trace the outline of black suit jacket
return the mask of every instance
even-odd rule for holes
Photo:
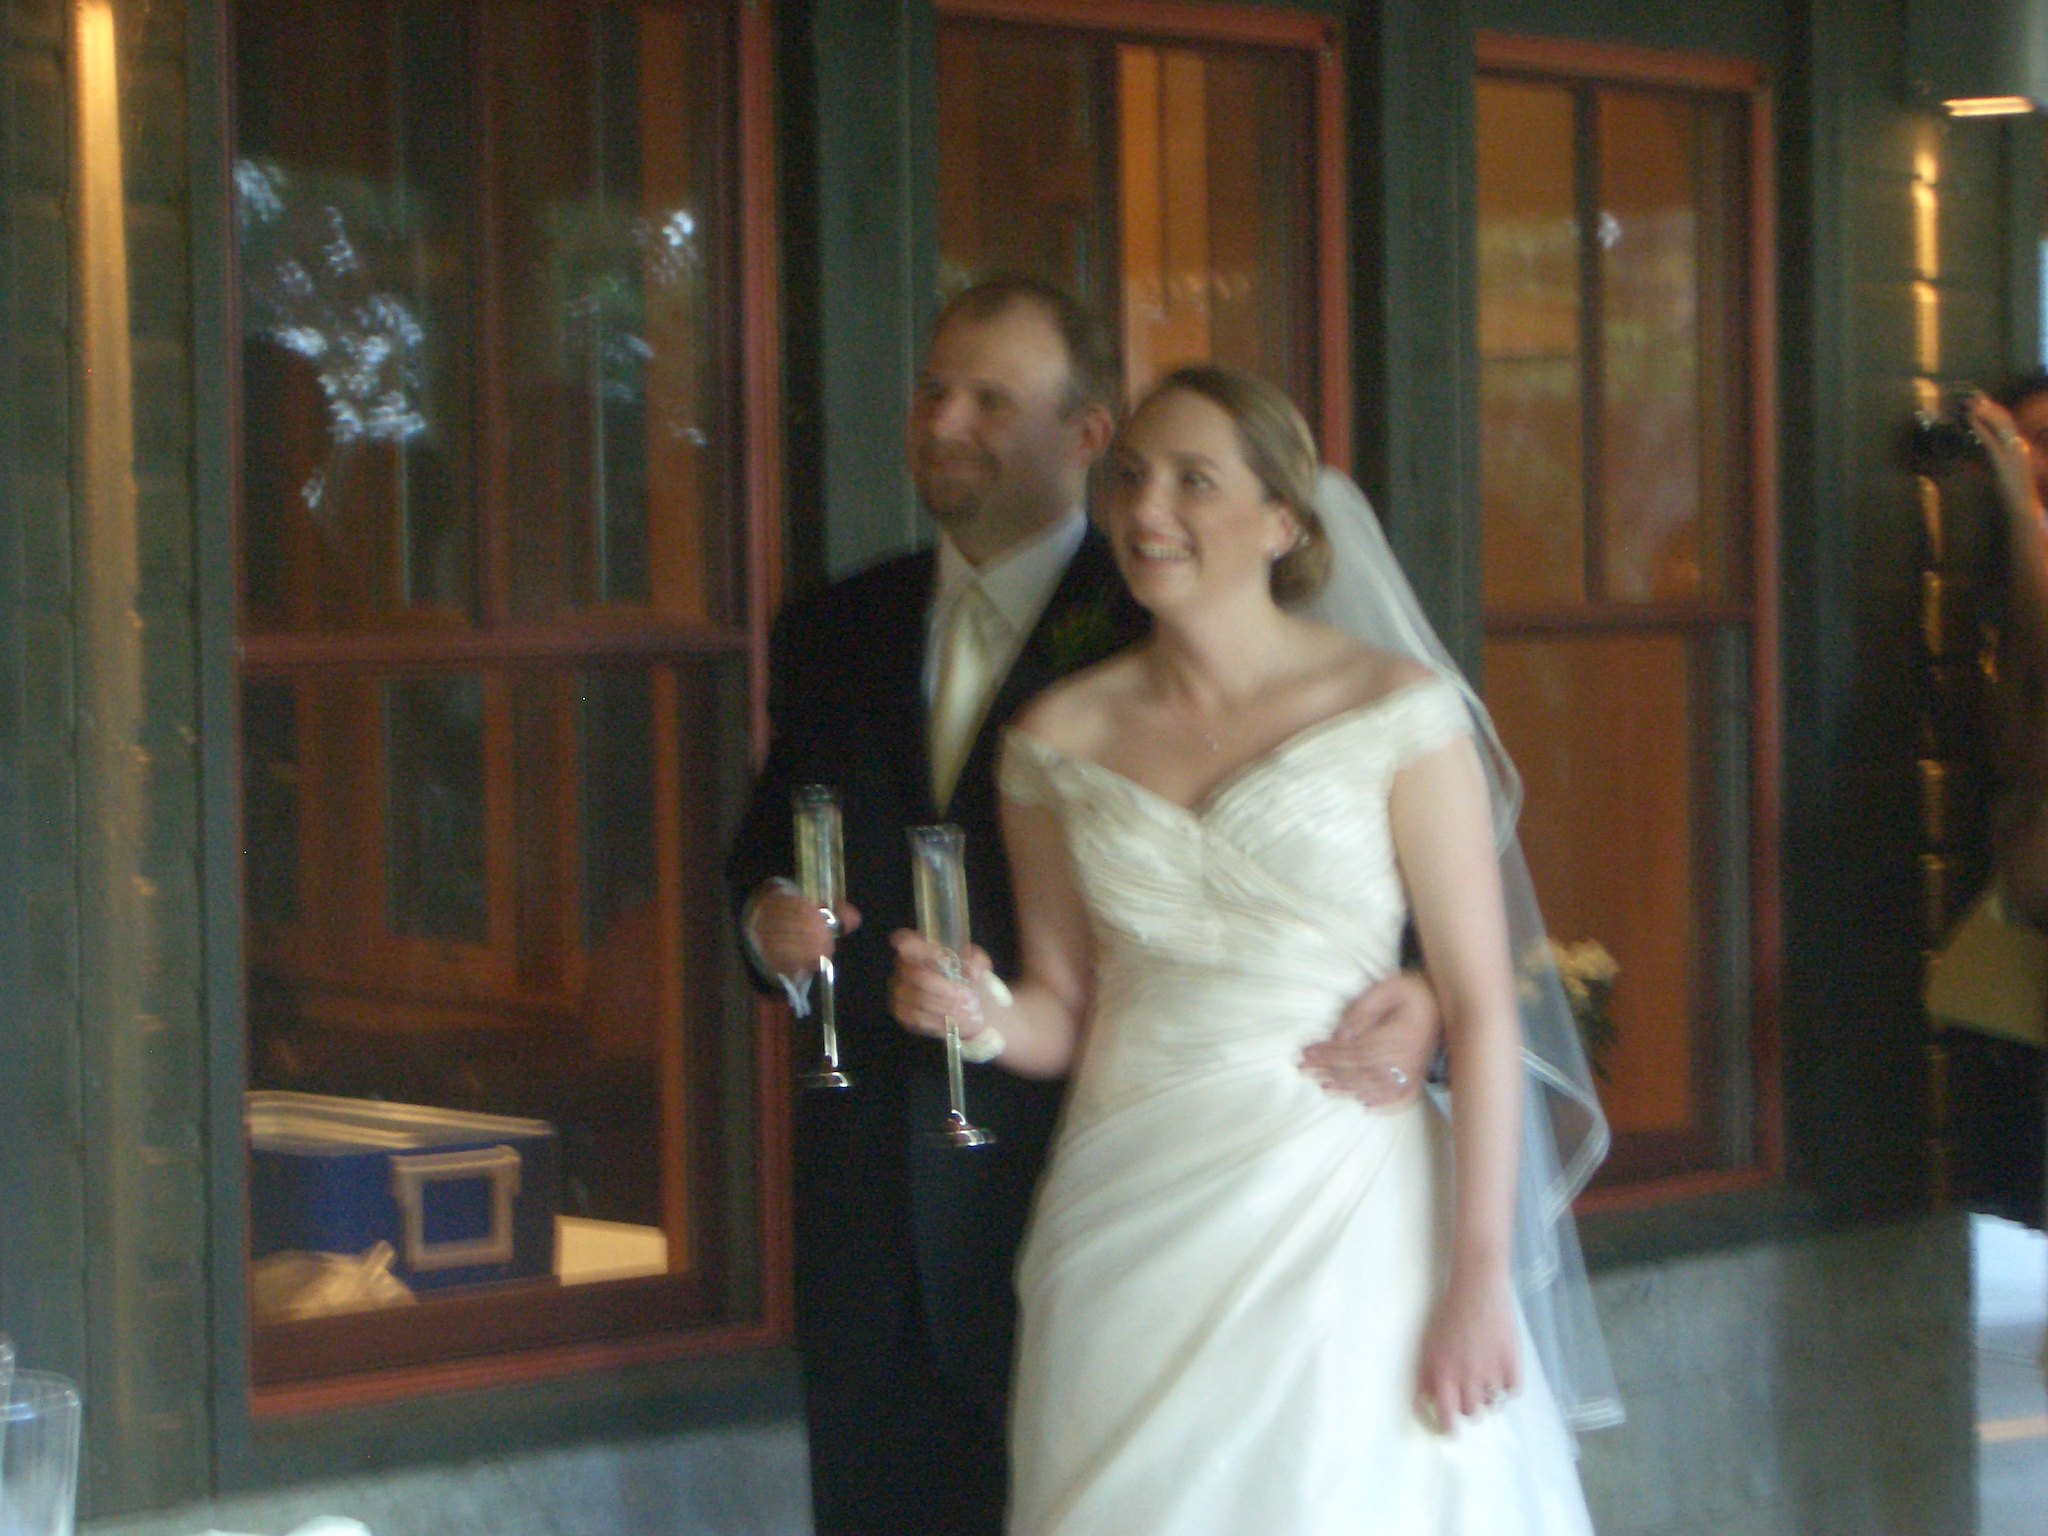
[[[1014,1316],[1010,1271],[1058,1106],[1060,1085],[1021,1080],[994,1066],[967,1066],[969,1116],[997,1136],[994,1147],[958,1150],[931,1140],[946,1111],[942,1047],[904,1032],[888,1014],[889,933],[915,923],[904,828],[943,819],[964,828],[973,936],[1001,972],[1015,973],[1017,954],[1010,872],[1000,833],[995,768],[1002,725],[1046,685],[1138,638],[1147,621],[1125,592],[1104,540],[1090,530],[994,697],[943,817],[931,800],[924,676],[926,617],[936,565],[931,551],[892,560],[785,609],[775,626],[770,683],[771,745],[727,869],[736,908],[768,877],[791,873],[790,792],[798,783],[832,784],[842,795],[848,898],[862,913],[862,927],[841,944],[836,974],[842,1060],[857,1085],[849,1092],[803,1094],[797,1114],[796,1180],[799,1341],[809,1368],[855,1372],[867,1354],[900,1346],[905,1289],[940,1368],[961,1390],[998,1402],[1006,1391]],[[800,1026],[796,1058],[807,1061],[816,1037]]]

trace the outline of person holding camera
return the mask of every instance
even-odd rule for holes
[[[1999,507],[2005,570],[1991,726],[1998,795],[1993,816],[1992,853],[1997,888],[1993,901],[2002,922],[2048,935],[2048,371],[2036,371],[2013,381],[1993,395],[1977,392],[1970,397],[1963,413],[1985,451]],[[2048,1189],[2043,1189],[2043,1206],[2030,1223],[2048,1227]],[[2044,1338],[2040,1365],[2048,1376],[2048,1338]],[[2038,1057],[2031,1076],[2037,1089],[2040,1081]],[[2037,1113],[2048,1114],[2037,1093]]]
[[[2037,928],[2048,930],[2048,509],[2048,372],[2036,372],[2013,382],[1995,396],[1979,392],[1970,397],[1966,414],[1988,457],[2002,521],[2005,575],[1992,735],[2001,792],[1993,830],[1993,856],[2007,913]]]

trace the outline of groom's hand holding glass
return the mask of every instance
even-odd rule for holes
[[[768,973],[796,982],[805,981],[817,971],[820,960],[834,955],[835,937],[820,908],[808,902],[793,881],[772,881],[759,888],[748,905],[745,923],[747,933]],[[850,934],[860,926],[861,914],[849,901],[836,908],[839,938]]]

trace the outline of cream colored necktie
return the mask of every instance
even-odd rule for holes
[[[1003,628],[1003,619],[978,584],[971,581],[961,588],[946,619],[930,715],[930,752],[934,801],[939,809],[945,810],[989,702],[996,648]]]

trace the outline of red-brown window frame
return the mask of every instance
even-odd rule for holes
[[[1301,51],[1313,55],[1315,87],[1313,127],[1316,216],[1313,243],[1318,438],[1327,462],[1349,468],[1353,449],[1353,398],[1350,347],[1348,192],[1344,111],[1344,68],[1339,24],[1331,18],[1286,10],[1187,3],[1183,0],[936,0],[940,19],[981,20],[1040,28],[1107,33],[1162,42],[1229,44]]]
[[[1781,1073],[1781,980],[1782,976],[1780,622],[1778,550],[1777,242],[1773,96],[1763,68],[1754,62],[1693,53],[1483,32],[1474,35],[1477,72],[1541,76],[1572,83],[1644,86],[1742,97],[1747,103],[1748,271],[1749,548],[1750,602],[1727,616],[1748,616],[1750,627],[1749,880],[1751,1013],[1749,1035],[1755,1109],[1751,1162],[1743,1167],[1667,1175],[1603,1188],[1581,1199],[1585,1212],[1637,1210],[1685,1198],[1761,1188],[1782,1179],[1784,1151]],[[1617,604],[1522,622],[1487,618],[1487,635],[1582,632],[1653,625],[1676,616],[1655,605]],[[1683,616],[1696,619],[1705,609],[1686,604]]]
[[[250,1386],[252,1416],[260,1422],[426,1395],[511,1385],[588,1372],[767,1348],[786,1343],[793,1331],[789,1158],[788,1044],[771,1011],[763,1010],[753,1079],[759,1316],[740,1322],[662,1327],[673,1315],[676,1277],[617,1282],[553,1295],[543,1325],[530,1324],[507,1353],[503,1325],[508,1312],[537,1311],[516,1295],[437,1300],[431,1323],[451,1346],[429,1362],[351,1370],[387,1334],[396,1339],[414,1319],[397,1315],[357,1314],[344,1341],[335,1332],[295,1342],[292,1379]],[[729,381],[739,401],[736,489],[743,500],[742,622],[724,627],[629,619],[577,632],[538,625],[436,634],[431,670],[443,673],[481,667],[558,666],[626,647],[654,666],[710,651],[744,655],[751,761],[765,748],[768,633],[781,591],[781,323],[773,0],[729,0],[734,178],[731,189],[738,331]],[[250,635],[237,622],[237,680],[290,677],[309,668],[371,672],[419,665],[422,650],[410,635]],[[230,383],[228,471],[236,548],[242,548],[242,382],[235,367]],[[252,1376],[262,1374],[263,1347],[247,1307],[241,1313]],[[240,336],[239,287],[230,255],[229,314],[231,334]],[[233,36],[233,0],[214,0],[220,36]],[[221,186],[233,188],[233,135],[224,144]]]

